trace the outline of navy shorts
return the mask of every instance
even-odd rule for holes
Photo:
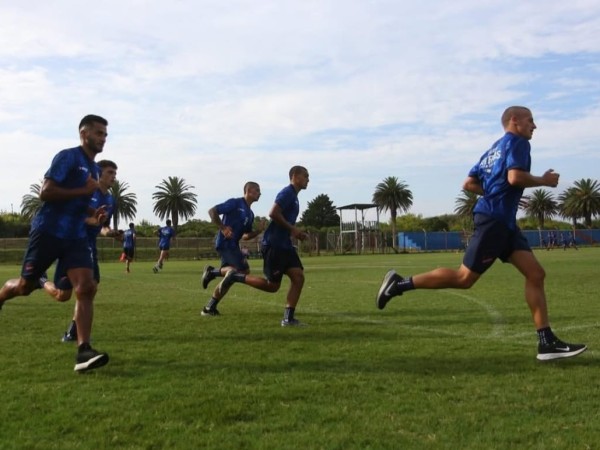
[[[507,262],[513,252],[517,250],[531,251],[528,241],[518,228],[514,230],[509,229],[506,224],[489,216],[479,214],[475,214],[474,219],[475,230],[466,250],[463,260],[463,264],[471,270],[479,274],[483,274],[494,263],[497,258],[501,259],[503,262]]]
[[[71,290],[73,287],[67,275],[67,271],[64,264],[59,261],[56,266],[54,277],[54,283],[57,288],[63,290]],[[100,281],[100,273],[98,261],[97,254],[93,254],[93,266],[94,278],[97,283],[101,282]]]
[[[134,247],[128,248],[130,247],[124,247],[123,250],[123,252],[129,260],[133,260],[135,252],[135,248]]]
[[[245,272],[249,271],[249,266],[246,258],[238,247],[234,249],[217,249],[221,259],[221,267],[225,267],[230,266],[234,268],[239,271]]]
[[[169,251],[170,249],[170,245],[160,245],[159,248],[159,250],[164,251]]]
[[[87,238],[75,239],[62,239],[34,230],[30,232],[28,246],[24,258],[21,275],[24,279],[31,280],[36,280],[50,267],[55,260],[58,260],[58,264],[62,266],[62,270],[66,271],[73,268],[85,268],[94,269],[92,252]]]
[[[283,249],[264,246],[261,250],[263,258],[263,271],[266,278],[271,282],[280,283],[284,274],[286,273],[288,269],[295,268],[304,269],[299,257],[295,248],[287,249]]]

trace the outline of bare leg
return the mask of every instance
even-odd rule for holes
[[[72,293],[72,289],[66,290],[62,290],[57,288],[55,284],[51,281],[46,281],[44,284],[43,289],[52,297],[56,300],[60,302],[64,302],[68,301],[71,297]]]
[[[287,301],[286,306],[291,308],[295,308],[299,300],[302,290],[305,278],[304,275],[303,270],[299,268],[290,268],[286,273],[290,279],[291,284],[290,285],[287,296]]]
[[[535,326],[538,330],[549,326],[549,322],[544,285],[545,275],[545,271],[532,252],[528,251],[518,250],[511,255],[510,262],[525,276],[525,298],[530,309]]]
[[[458,270],[444,268],[440,268],[424,273],[412,276],[413,285],[417,289],[440,289],[447,288],[468,289],[478,280],[481,275],[472,271],[462,264]]]
[[[0,303],[4,303],[6,301],[18,296],[28,296],[38,285],[38,280],[27,280],[21,277],[20,278],[7,280],[3,286],[0,290]]]
[[[77,300],[77,304],[75,308],[75,321],[77,326],[78,336],[78,345],[90,342],[90,338],[93,320],[93,313],[94,309],[93,302],[97,288],[97,284],[93,278],[93,272],[91,269],[79,268],[74,269],[70,269],[67,273],[75,292]]]

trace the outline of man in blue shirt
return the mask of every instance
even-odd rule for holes
[[[254,238],[264,231],[264,226],[259,230],[253,230],[254,216],[251,206],[254,202],[258,201],[261,195],[260,186],[254,182],[247,182],[243,187],[244,197],[232,198],[211,208],[208,212],[212,222],[219,228],[216,238],[215,247],[221,259],[221,265],[219,269],[209,265],[205,267],[202,277],[202,285],[205,290],[210,281],[218,276],[225,276],[224,280],[216,287],[210,300],[200,313],[204,316],[215,316],[220,314],[216,307],[231,285],[230,281],[235,274],[248,274],[250,270],[246,257],[241,251],[239,242],[243,239],[248,240]]]
[[[530,173],[531,162],[529,142],[536,127],[530,109],[514,105],[504,111],[501,120],[505,133],[480,159],[470,170],[462,188],[481,196],[474,207],[474,232],[459,269],[440,268],[405,279],[392,270],[386,274],[376,297],[376,306],[382,310],[391,298],[413,289],[470,288],[497,259],[513,264],[525,278],[525,295],[538,335],[538,350],[537,359],[542,361],[575,356],[585,351],[587,347],[582,344],[570,344],[560,341],[550,329],[544,285],[545,271],[532,252],[526,239],[517,226],[516,217],[519,201],[525,188],[542,186],[557,187],[559,174],[550,169],[540,176],[535,176]]]
[[[290,184],[279,192],[269,213],[271,221],[263,236],[261,250],[263,257],[263,270],[265,278],[250,275],[234,273],[225,277],[221,283],[226,289],[234,282],[240,282],[266,292],[278,292],[284,274],[290,278],[290,287],[287,294],[287,299],[281,326],[303,326],[300,321],[294,317],[296,307],[301,294],[304,282],[304,275],[303,266],[291,239],[305,240],[308,235],[295,225],[299,212],[298,192],[307,188],[309,177],[307,169],[301,166],[293,166],[289,172]]]
[[[97,236],[120,237],[120,231],[110,229],[110,222],[114,209],[114,199],[109,190],[112,186],[116,178],[117,166],[114,162],[107,160],[97,162],[100,169],[99,188],[93,195],[90,201],[89,207],[95,210],[104,207],[104,214],[97,217],[89,217],[85,219],[88,240],[91,248],[94,266],[94,279],[97,285],[100,281],[100,275],[97,251]],[[65,270],[64,265],[57,264],[54,276],[54,282],[50,281],[45,277],[40,278],[40,282],[47,293],[59,302],[68,301],[72,295],[72,285]],[[77,341],[76,310],[74,316],[62,339],[62,342]]]
[[[81,372],[104,366],[109,360],[108,354],[96,351],[89,345],[93,319],[93,302],[96,292],[96,285],[93,272],[94,266],[84,221],[88,216],[101,217],[104,213],[103,207],[93,210],[89,208],[91,197],[98,188],[98,168],[94,162],[96,155],[102,152],[107,136],[107,121],[100,116],[88,115],[83,118],[79,124],[80,146],[60,151],[54,158],[50,167],[46,173],[40,193],[40,199],[44,202],[39,212],[32,221],[28,246],[25,254],[20,278],[6,281],[0,292],[0,307],[8,300],[14,297],[28,295],[35,289],[40,288],[39,280],[55,260],[64,268],[77,296],[76,319],[78,334],[78,352],[76,358],[75,371]]]
[[[128,229],[124,231],[123,238],[123,256],[122,260],[126,263],[126,273],[130,273],[130,265],[133,260],[135,256],[136,238],[136,233],[134,223],[129,223]]]
[[[157,273],[162,270],[164,261],[168,259],[171,242],[171,239],[175,239],[175,230],[171,226],[171,220],[166,220],[166,227],[161,227],[156,233],[159,238],[159,244],[158,242],[160,253],[159,258],[157,262],[153,268],[153,272]]]

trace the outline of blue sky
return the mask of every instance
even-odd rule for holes
[[[302,209],[319,194],[327,194],[336,206],[370,202],[375,186],[387,176],[395,176],[410,187],[415,201],[410,211],[425,217],[452,212],[466,173],[502,131],[498,120],[504,108],[515,103],[531,107],[538,127],[532,140],[533,172],[540,174],[550,167],[562,174],[557,194],[580,178],[600,179],[600,4],[591,0],[506,3],[494,0],[459,0],[449,3],[427,0],[417,2],[333,0],[309,1],[142,1],[111,0],[89,4],[67,0],[9,2],[0,0],[0,143],[5,179],[1,189],[0,211],[19,210],[22,196],[42,177],[57,150],[78,145],[77,123],[87,113],[101,114],[109,120],[109,139],[101,156],[118,162],[120,177],[138,197],[138,220],[159,221],[152,213],[152,197],[156,185],[169,176],[183,177],[198,196],[197,219],[208,220],[208,208],[230,197],[240,196],[243,184],[249,180],[260,182],[264,196],[253,206],[257,215],[266,215],[277,192],[288,183],[287,172],[292,165],[306,165],[312,177],[307,190],[300,194]]]

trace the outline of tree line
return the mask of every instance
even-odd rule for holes
[[[588,178],[579,180],[556,196],[546,189],[539,188],[522,197],[520,205],[525,217],[518,219],[522,229],[543,229],[548,226],[555,228],[566,227],[587,228],[600,227],[593,219],[600,217],[600,182]],[[371,201],[379,212],[390,212],[390,224],[382,224],[383,230],[388,228],[395,235],[398,229],[406,231],[458,231],[472,228],[472,212],[478,198],[476,194],[463,190],[456,199],[454,213],[426,218],[409,213],[414,197],[408,185],[394,176],[388,176],[375,186]],[[170,218],[179,235],[204,237],[213,236],[217,229],[208,221],[192,219],[197,210],[197,195],[193,192],[194,186],[188,185],[184,179],[174,176],[169,176],[158,184],[152,196],[154,213],[162,221],[166,218]],[[338,210],[327,194],[320,194],[308,203],[298,222],[310,231],[316,231],[339,228],[340,220]],[[112,220],[112,228],[118,229],[121,222],[134,221],[137,211],[137,195],[129,191],[128,183],[116,180],[111,190],[116,204]],[[29,194],[23,195],[20,215],[11,218],[12,225],[11,236],[27,236],[29,223],[42,204],[39,198],[42,182],[31,184]],[[136,227],[141,235],[153,235],[156,226],[142,220]],[[0,234],[5,235],[8,221],[7,213],[0,216]],[[562,218],[569,222],[556,222],[552,218]],[[180,226],[180,219],[188,221]]]

